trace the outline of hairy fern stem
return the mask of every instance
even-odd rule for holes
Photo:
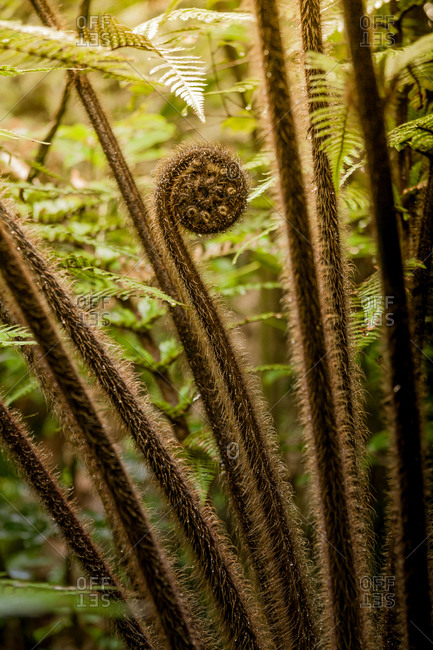
[[[320,302],[320,294],[309,223],[308,212],[291,106],[291,98],[287,78],[277,4],[275,0],[255,0],[254,5],[259,37],[258,41],[264,74],[266,100],[269,116],[273,148],[279,174],[281,203],[287,226],[290,260],[289,276],[295,305],[293,311],[300,367],[304,416],[309,437],[309,450],[319,515],[321,572],[326,609],[325,631],[331,647],[364,650],[369,647],[367,620],[361,607],[360,576],[357,561],[360,555],[355,519],[356,508],[351,491],[348,456],[339,431],[335,382],[330,369],[330,347],[326,344],[324,320]]]
[[[222,147],[207,145],[185,147],[161,165],[157,175],[155,202],[160,232],[179,277],[197,314],[226,385],[231,402],[237,406],[235,412],[245,459],[249,462],[250,485],[263,510],[272,551],[272,569],[279,581],[269,580],[268,589],[276,591],[274,607],[278,605],[280,614],[287,622],[297,610],[297,623],[290,627],[289,637],[294,645],[311,644],[315,638],[314,626],[306,584],[306,577],[302,563],[300,543],[297,538],[297,532],[289,518],[288,504],[281,478],[280,469],[274,461],[273,453],[265,433],[265,426],[255,405],[251,390],[239,361],[239,355],[226,329],[222,315],[209,293],[182,237],[179,224],[196,233],[208,234],[225,230],[237,220],[245,209],[247,193],[247,180],[238,162]],[[282,635],[275,627],[275,618],[272,624],[277,637]],[[277,590],[286,585],[286,593]]]
[[[122,617],[115,619],[115,628],[124,641],[126,647],[132,650],[151,650],[155,647],[148,634],[129,610],[126,597],[111,568],[95,545],[78,517],[75,508],[69,501],[55,476],[44,461],[41,451],[37,448],[16,415],[10,412],[0,398],[0,440],[2,445],[18,467],[21,474],[38,496],[59,529],[84,570],[92,580],[92,584],[110,588],[110,600],[124,606],[126,611]]]
[[[427,312],[429,288],[430,286],[430,275],[432,264],[433,232],[433,158],[430,161],[421,222],[416,252],[416,258],[420,263],[413,272],[412,285],[412,302],[414,329],[414,340],[415,344],[418,349],[418,353],[415,358],[418,366],[420,367],[425,335],[425,324]]]
[[[332,177],[332,171],[327,155],[322,147],[322,142],[311,120],[310,125],[315,184],[317,188],[316,199],[316,209],[319,234],[318,240],[319,252],[318,266],[320,270],[318,277],[321,282],[324,295],[323,306],[325,313],[325,328],[328,341],[330,364],[336,374],[335,384],[337,389],[336,409],[341,434],[347,441],[353,466],[353,479],[359,474],[360,457],[362,453],[362,434],[363,424],[357,399],[359,388],[356,384],[356,376],[352,354],[354,345],[350,339],[348,321],[348,290],[347,267],[343,258],[340,227],[340,221],[336,194]],[[300,0],[301,27],[304,55],[311,51],[323,53],[320,14],[320,2],[316,0]],[[305,64],[305,72],[309,102],[309,114],[326,107],[325,102],[316,100],[312,91],[312,76],[319,73],[319,70],[310,70]]]
[[[39,299],[37,290],[20,260],[14,243],[4,223],[0,220],[0,269],[5,283],[9,288],[42,350],[65,400],[73,415],[81,435],[80,441],[88,450],[88,454],[94,458],[98,469],[98,480],[103,482],[115,505],[118,518],[122,523],[133,552],[136,556],[145,583],[154,602],[157,615],[167,639],[173,648],[186,649],[197,649],[201,647],[191,622],[191,618],[172,571],[146,517],[136,493],[125,471],[118,455],[104,428],[98,414],[94,409],[82,380],[70,359],[43,304]]]
[[[354,348],[349,329],[349,307],[348,300],[349,284],[347,264],[343,256],[341,237],[341,224],[336,193],[333,182],[331,166],[323,147],[323,143],[311,118],[310,125],[314,178],[316,189],[315,198],[318,233],[317,243],[318,247],[317,269],[324,320],[325,335],[329,352],[329,364],[335,387],[335,410],[339,433],[342,438],[348,460],[347,475],[354,494],[352,505],[356,514],[355,523],[358,532],[357,545],[359,552],[356,562],[362,575],[368,575],[372,541],[370,501],[365,455],[366,426],[361,404],[360,371],[357,367],[354,358]],[[320,6],[320,0],[299,0],[304,57],[311,51],[323,53]],[[304,61],[310,116],[326,107],[326,102],[315,98],[312,76],[324,72],[319,70],[310,70]]]
[[[65,439],[69,440],[75,449],[79,445],[80,458],[84,463],[90,477],[99,477],[99,471],[97,461],[88,446],[80,445],[81,435],[80,430],[59,386],[56,381],[43,353],[38,345],[21,345],[20,352],[27,364],[30,373],[34,375],[50,407],[58,418]],[[147,587],[143,580],[141,572],[136,555],[130,552],[131,548],[126,532],[116,513],[116,507],[104,481],[98,479],[97,488],[100,500],[106,513],[107,519],[113,538],[116,561],[128,577],[130,588],[146,603],[149,598]],[[6,325],[22,327],[26,324],[14,308],[13,300],[7,288],[2,282],[0,304],[0,321]],[[92,388],[88,386],[87,391],[93,410],[97,410],[97,399]]]
[[[234,510],[238,512],[248,540],[254,533],[255,540],[250,542],[250,548],[256,567],[261,563],[268,575],[278,576],[276,580],[270,577],[264,587],[279,592],[275,599],[274,607],[284,614],[285,622],[279,626],[285,639],[292,629],[307,646],[315,635],[302,556],[302,544],[297,528],[288,512],[290,496],[277,471],[269,462],[270,456],[266,441],[269,436],[267,427],[263,428],[251,398],[245,382],[245,377],[238,367],[233,373],[234,385],[230,377],[230,368],[226,365],[222,375],[227,385],[227,395],[218,378],[209,382],[209,370],[203,366],[202,360],[208,352],[200,328],[183,308],[173,307],[171,313],[186,353],[216,438],[226,466],[232,494],[236,491],[238,496],[232,499]],[[176,283],[167,275],[164,251],[154,241],[152,223],[105,115],[88,79],[83,74],[69,73],[74,75],[75,87],[94,127],[118,185],[162,289],[174,298],[179,299]],[[251,461],[253,466],[254,486],[248,476],[240,476],[227,453],[227,443],[233,442],[233,435],[227,434],[227,414],[230,422],[234,418],[235,426],[242,430],[242,438],[249,449],[256,449]],[[59,20],[45,0],[32,0],[32,4],[43,22],[52,27],[60,27]],[[269,561],[259,558],[261,547],[255,531],[263,529],[272,546]],[[258,468],[266,465],[265,473],[259,474]],[[214,365],[221,368],[221,356]],[[271,617],[278,621],[280,613]],[[230,355],[234,349],[229,345]],[[259,434],[262,442],[257,443]]]
[[[201,576],[216,604],[221,627],[228,640],[242,639],[246,647],[259,647],[254,623],[255,613],[248,601],[248,594],[212,512],[202,507],[198,496],[182,466],[167,449],[164,439],[158,432],[158,425],[162,426],[154,414],[147,397],[139,393],[135,384],[119,363],[102,336],[86,324],[84,316],[57,279],[55,272],[29,240],[11,214],[0,206],[0,219],[8,228],[52,309],[91,369],[152,470],[176,517],[180,528],[198,560]],[[218,407],[218,383],[207,373],[203,373],[203,349],[192,349],[193,338],[189,336],[189,330],[185,329],[184,338],[189,344],[195,362],[201,369],[203,389],[211,392],[213,396],[212,409],[220,413],[219,426],[227,437],[224,453],[228,463],[232,462],[227,453],[227,447],[233,440],[223,409]],[[254,530],[254,522],[249,522],[248,529]]]
[[[432,639],[432,596],[429,583],[428,551],[426,542],[428,538],[423,459],[422,425],[418,400],[408,306],[389,161],[382,102],[379,95],[370,48],[362,47],[362,20],[365,10],[362,0],[343,0],[346,29],[348,34],[356,84],[358,108],[365,141],[373,211],[376,227],[381,266],[382,285],[384,297],[392,297],[394,324],[385,328],[389,363],[388,385],[391,423],[392,496],[396,526],[393,532],[397,591],[399,603],[403,647],[412,649],[423,647],[426,638]]]

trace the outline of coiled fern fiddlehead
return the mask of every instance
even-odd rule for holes
[[[226,230],[238,220],[245,210],[248,191],[248,180],[237,159],[220,145],[193,145],[181,148],[176,154],[161,165],[157,173],[155,199],[156,212],[160,233],[181,283],[196,311],[203,331],[226,386],[237,423],[243,452],[243,472],[238,471],[234,464],[228,463],[226,468],[235,508],[239,514],[241,523],[249,518],[254,522],[258,516],[269,548],[268,559],[269,564],[266,568],[260,556],[264,549],[252,532],[244,530],[259,578],[264,581],[262,594],[267,607],[268,617],[278,643],[295,643],[299,647],[311,647],[315,634],[309,600],[302,548],[297,530],[290,518],[289,499],[285,491],[276,459],[265,433],[267,429],[256,407],[251,389],[239,360],[239,354],[226,330],[223,316],[208,291],[185,243],[179,225],[197,234],[210,234]],[[223,451],[227,441],[226,437],[217,441]],[[233,491],[239,483],[242,489],[234,496]],[[274,616],[268,614],[274,607]]]

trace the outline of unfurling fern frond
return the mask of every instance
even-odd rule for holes
[[[351,86],[350,73],[347,67],[343,65],[333,58],[319,53],[310,52],[308,58],[308,67],[313,71],[321,70],[311,75],[311,101],[319,106],[311,113],[311,121],[317,132],[318,137],[322,140],[322,145],[329,158],[335,187],[338,193],[342,173],[348,167],[358,162],[363,150],[364,145],[360,131],[356,109],[347,90]]]
[[[149,51],[164,61],[151,70],[151,74],[158,72],[165,71],[159,81],[166,86],[177,96],[183,99],[194,111],[201,121],[205,121],[203,109],[203,91],[206,84],[204,65],[198,56],[186,54],[179,54],[179,52],[185,52],[185,48],[169,47],[152,42],[149,37],[120,24],[115,17],[107,15],[99,17],[93,30],[100,36],[102,45],[115,49],[122,47],[132,47]],[[91,43],[91,33],[85,28],[84,35]]]
[[[408,145],[413,149],[428,154],[433,152],[433,115],[431,114],[407,122],[395,128],[389,133],[388,140],[389,144],[394,147],[399,151]]]

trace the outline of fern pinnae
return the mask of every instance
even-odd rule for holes
[[[181,466],[168,451],[166,443],[158,434],[158,428],[163,429],[150,408],[148,397],[140,394],[126,369],[121,366],[101,335],[85,324],[82,313],[56,278],[56,273],[22,231],[18,223],[7,211],[2,210],[0,220],[5,223],[50,305],[111,401],[114,408],[148,463],[177,518],[179,525],[198,560],[199,568],[203,581],[214,598],[221,627],[228,639],[244,639],[245,647],[258,648],[260,643],[255,639],[254,610],[250,605],[233,561],[217,528],[213,514],[203,510],[196,493]],[[218,381],[212,379],[203,368],[202,359],[204,354],[201,348],[195,349],[190,327],[186,325],[183,338],[196,361],[195,376],[199,377],[198,390],[205,395],[207,390],[211,396],[211,414],[219,412],[218,426],[227,438],[223,452],[223,458],[227,453],[227,447],[233,439],[223,408],[218,406]],[[254,522],[248,526],[254,530]]]
[[[171,569],[157,541],[132,485],[98,415],[94,410],[85,387],[57,334],[55,326],[39,298],[37,290],[20,260],[17,251],[4,223],[0,221],[0,268],[5,282],[18,304],[43,351],[48,364],[81,432],[81,440],[95,459],[99,474],[98,479],[103,481],[116,507],[116,513],[124,528],[131,546],[131,551],[136,555],[143,578],[153,599],[162,629],[173,648],[201,648],[200,644]]]
[[[411,330],[396,212],[395,208],[382,101],[379,94],[370,48],[361,47],[362,37],[361,21],[366,12],[362,0],[343,0],[344,15],[350,46],[357,92],[357,103],[365,144],[370,182],[370,190],[380,258],[383,295],[393,298],[393,324],[385,328],[389,366],[388,388],[391,422],[391,488],[395,525],[393,531],[397,589],[399,605],[399,616],[402,633],[402,646],[411,650],[425,645],[425,638],[432,638],[432,594],[429,582],[428,535],[425,470],[423,463],[422,425],[411,336]]]
[[[298,609],[296,632],[291,627],[292,643],[311,644],[314,637],[314,629],[301,558],[294,557],[294,553],[302,554],[295,529],[289,520],[279,467],[276,466],[266,433],[265,425],[252,398],[251,389],[238,359],[239,353],[227,331],[221,314],[210,295],[183,240],[179,225],[198,234],[209,234],[226,230],[238,220],[246,206],[248,185],[246,176],[236,159],[222,147],[212,145],[198,146],[181,147],[177,154],[161,165],[157,177],[155,199],[156,211],[160,232],[183,286],[196,310],[199,319],[227,388],[234,409],[241,440],[250,467],[252,492],[262,505],[264,516],[263,524],[273,558],[274,570],[282,583],[269,581],[269,591],[275,590],[275,603],[279,603],[280,625]],[[280,523],[277,531],[274,525],[275,521]]]
[[[159,83],[166,85],[174,94],[182,98],[194,111],[201,121],[205,121],[203,106],[204,102],[203,91],[206,83],[204,66],[198,56],[178,53],[184,52],[185,48],[177,47],[169,47],[152,42],[148,37],[121,24],[112,16],[107,15],[99,18],[95,26],[95,30],[103,40],[104,45],[108,45],[113,49],[121,47],[131,47],[144,49],[152,52],[165,62],[158,65],[151,70],[150,75],[163,70],[167,71],[159,78]],[[89,33],[86,28],[83,33],[89,37]]]
[[[266,102],[271,123],[272,142],[279,174],[281,200],[287,224],[290,264],[290,281],[294,299],[293,322],[301,374],[302,398],[307,433],[310,439],[309,451],[315,483],[320,535],[325,541],[320,547],[321,574],[325,599],[326,629],[330,644],[334,647],[352,649],[369,647],[365,613],[361,609],[360,577],[357,562],[359,555],[354,514],[355,510],[348,480],[348,463],[338,427],[334,379],[330,369],[328,356],[330,351],[325,338],[325,327],[320,301],[320,293],[310,233],[308,212],[291,106],[291,98],[288,84],[277,2],[255,0],[254,4],[259,37],[258,41],[264,74]]]
[[[110,587],[110,600],[124,605],[127,613],[119,619],[115,620],[114,625],[118,633],[123,639],[126,647],[132,649],[151,650],[155,647],[148,633],[129,611],[126,598],[111,568],[93,542],[90,536],[79,519],[74,507],[69,501],[55,476],[46,464],[41,453],[32,441],[28,433],[15,414],[9,411],[0,398],[0,440],[2,445],[18,467],[22,476],[35,492],[57,525],[63,536],[84,570],[92,578],[92,583]]]

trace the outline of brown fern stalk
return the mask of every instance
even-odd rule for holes
[[[329,350],[325,341],[325,331],[319,296],[319,287],[310,233],[308,212],[291,106],[291,99],[287,79],[277,5],[276,0],[255,0],[254,4],[259,36],[259,47],[263,65],[267,106],[271,125],[272,142],[279,174],[281,203],[287,224],[290,259],[290,277],[295,305],[293,312],[300,364],[304,415],[310,440],[309,447],[319,513],[320,536],[323,540],[320,553],[323,587],[326,599],[326,630],[332,648],[364,649],[369,647],[367,624],[361,602],[358,567],[356,561],[359,556],[358,541],[354,519],[355,507],[351,498],[347,459],[338,428],[335,387],[329,364]]]
[[[68,500],[62,488],[16,415],[11,413],[0,399],[0,439],[3,446],[18,467],[22,476],[29,484],[38,496],[63,535],[71,550],[75,554],[83,569],[92,580],[92,584],[110,588],[110,599],[122,605],[127,613],[114,621],[118,633],[123,639],[127,648],[134,650],[139,648],[152,650],[154,646],[148,634],[129,610],[126,598],[112,570],[80,521],[74,507]]]
[[[413,272],[412,285],[412,303],[414,327],[414,341],[419,353],[415,356],[419,366],[420,365],[425,333],[425,321],[426,319],[432,262],[433,234],[433,158],[430,162],[426,189],[424,199],[423,210],[417,248],[416,257],[420,264]]]
[[[36,378],[50,408],[55,414],[61,425],[65,438],[71,442],[73,446],[80,445],[80,458],[84,463],[90,477],[99,477],[99,472],[97,462],[88,447],[80,444],[81,435],[73,416],[39,346],[35,345],[21,345],[19,349],[27,364],[29,370]],[[116,513],[116,505],[111,498],[104,481],[98,480],[97,485],[98,493],[106,513],[108,523],[113,536],[113,543],[116,555],[116,561],[128,576],[131,588],[144,602],[148,601],[148,592],[147,587],[143,579],[136,555],[130,552],[131,548],[127,535]],[[12,299],[7,288],[2,285],[0,303],[0,321],[7,325],[22,327],[26,324],[14,308]],[[93,405],[92,409],[97,410],[96,397],[88,386],[88,395]],[[7,297],[7,304],[3,298]]]
[[[238,577],[230,554],[223,539],[220,535],[213,514],[200,506],[199,498],[181,466],[168,451],[157,427],[159,423],[151,410],[148,397],[138,394],[133,383],[113,355],[101,335],[85,324],[83,314],[57,280],[55,272],[25,235],[12,215],[0,203],[0,220],[6,225],[54,311],[100,383],[151,468],[177,519],[179,525],[198,560],[201,575],[216,603],[221,627],[229,640],[242,639],[247,647],[258,647],[254,622],[254,613],[248,603],[242,582]],[[194,357],[202,368],[203,383],[213,396],[213,409],[217,409],[217,382],[213,383],[209,373],[203,373],[202,351],[193,349]],[[234,440],[225,416],[221,415],[221,429],[227,437],[226,447]],[[254,522],[249,522],[245,527],[254,530]],[[185,335],[186,340],[189,334],[187,329]],[[223,452],[227,457],[227,447]]]
[[[240,217],[246,206],[247,180],[238,162],[222,147],[209,145],[184,147],[160,167],[157,179],[155,201],[160,233],[171,256],[171,260],[197,313],[227,387],[231,402],[237,405],[236,416],[245,453],[245,458],[249,458],[252,488],[259,497],[266,517],[267,530],[272,531],[269,541],[274,555],[273,559],[282,584],[287,584],[285,616],[290,617],[295,608],[304,607],[292,642],[311,644],[314,637],[314,627],[301,566],[292,554],[298,545],[295,532],[289,519],[278,469],[273,461],[269,444],[265,438],[264,426],[256,407],[243,371],[238,360],[239,354],[227,332],[220,312],[211,297],[183,240],[179,225],[199,234],[210,234],[226,230]]]
[[[316,207],[319,236],[318,241],[320,252],[318,263],[322,266],[318,281],[322,280],[323,306],[325,313],[325,327],[330,349],[330,364],[336,374],[335,383],[337,390],[337,413],[340,431],[348,443],[354,468],[353,476],[358,475],[358,465],[362,424],[357,416],[356,391],[353,362],[351,355],[352,343],[349,336],[347,293],[347,270],[343,259],[338,208],[331,167],[327,156],[322,146],[323,142],[310,120],[310,126],[315,185],[317,189],[316,196]],[[319,0],[300,0],[301,29],[304,53],[313,52],[323,53]],[[325,102],[316,100],[313,93],[312,76],[319,74],[321,70],[310,70],[305,64],[305,72],[309,102],[309,114],[326,107]]]
[[[348,457],[348,473],[355,495],[352,503],[356,508],[356,525],[359,530],[359,542],[362,551],[356,560],[363,574],[367,574],[372,535],[368,512],[369,500],[366,489],[367,483],[364,442],[366,433],[359,396],[361,390],[358,371],[353,356],[353,342],[350,337],[348,295],[349,283],[346,263],[343,256],[340,227],[340,218],[330,163],[316,128],[310,118],[310,128],[315,188],[316,219],[318,228],[318,278],[321,288],[322,308],[325,318],[324,323],[331,371],[334,378],[336,415],[339,432],[342,437]],[[299,0],[303,48],[305,58],[311,52],[323,53],[320,7],[320,0]],[[326,102],[315,98],[312,77],[324,72],[319,70],[310,70],[304,60],[309,112],[311,117],[317,110],[326,108]]]
[[[391,298],[394,324],[386,328],[387,350],[390,368],[388,380],[392,433],[391,437],[392,467],[392,493],[397,525],[394,531],[396,576],[403,640],[403,646],[412,649],[426,646],[425,638],[432,639],[432,599],[429,583],[429,572],[426,540],[428,540],[423,459],[422,427],[415,376],[407,298],[406,294],[402,258],[395,211],[382,102],[379,96],[370,48],[362,47],[362,18],[365,14],[362,0],[343,0],[346,29],[348,34],[356,84],[359,114],[364,135],[371,189],[372,205],[375,220],[381,265],[382,284],[384,295]]]
[[[16,248],[4,224],[0,222],[0,267],[5,283],[13,295],[42,350],[59,387],[82,435],[81,441],[87,446],[97,465],[100,475],[116,507],[117,515],[124,528],[131,546],[131,551],[136,555],[143,578],[153,599],[162,628],[171,647],[182,649],[196,649],[201,647],[191,623],[191,619],[171,569],[157,541],[132,485],[98,415],[95,411],[82,380],[69,357],[44,306],[39,299],[37,290],[20,261]]]
[[[171,312],[185,350],[224,461],[232,495],[236,492],[237,496],[232,498],[234,508],[238,513],[256,568],[260,563],[267,573],[277,575],[278,591],[283,590],[284,598],[278,597],[279,602],[284,601],[279,611],[285,612],[285,621],[279,626],[287,635],[292,627],[307,645],[314,636],[312,618],[307,595],[302,560],[297,561],[296,556],[301,555],[299,535],[287,513],[287,504],[290,499],[280,480],[269,463],[269,454],[265,449],[268,432],[260,423],[262,448],[257,449],[255,434],[251,438],[249,430],[244,429],[242,436],[251,449],[256,448],[250,462],[257,468],[267,464],[267,470],[263,475],[254,470],[255,484],[251,484],[249,476],[241,477],[227,450],[234,437],[227,430],[227,410],[240,426],[245,426],[245,417],[257,427],[259,422],[244,382],[239,382],[239,372],[235,371],[236,390],[231,383],[228,391],[229,397],[222,395],[224,389],[218,380],[209,381],[209,369],[204,367],[202,361],[208,354],[200,331],[192,318],[182,308],[172,307]],[[118,185],[162,289],[174,298],[179,300],[179,294],[167,272],[163,252],[155,241],[152,223],[105,115],[89,81],[84,75],[74,75],[76,89],[94,127]],[[45,0],[32,0],[32,4],[43,22],[50,26],[60,28],[60,21]],[[265,533],[272,546],[269,560],[260,558],[260,550],[268,548],[258,543],[257,530],[266,528]],[[276,580],[270,578],[261,586],[266,590],[271,589]],[[226,382],[230,372],[226,365],[224,376]],[[264,490],[257,489],[257,484],[262,485]],[[236,398],[241,395],[242,403]],[[273,619],[281,618],[278,613]],[[240,485],[243,477],[245,485]],[[282,522],[278,527],[277,520]]]

